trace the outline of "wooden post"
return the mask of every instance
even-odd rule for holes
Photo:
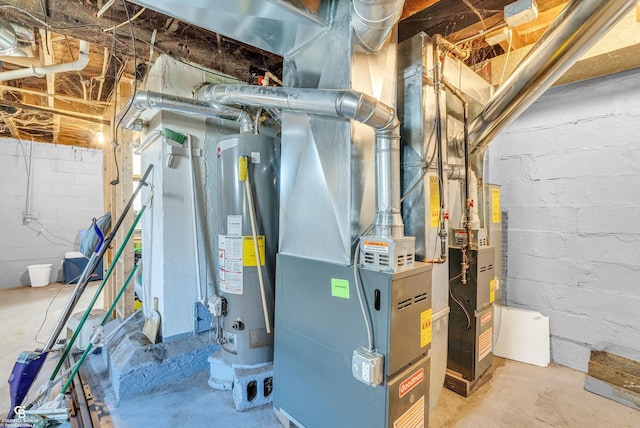
[[[105,209],[111,211],[113,224],[120,217],[133,191],[132,157],[131,150],[132,132],[116,128],[114,137],[112,128],[104,134],[109,137],[104,147],[104,163]],[[112,275],[105,287],[104,298],[104,307],[108,308],[114,301],[117,294],[134,265],[134,251],[133,238],[131,238],[115,265]],[[135,214],[132,208],[125,218],[113,241],[109,252],[108,263],[112,263],[115,252],[122,244],[133,222]],[[123,76],[118,83],[118,96],[114,103],[114,108],[119,111],[132,94],[132,79]],[[123,318],[128,317],[133,311],[134,295],[131,283],[117,306],[115,316]],[[117,169],[114,154],[114,146],[113,142],[117,143],[115,150],[117,161]],[[112,117],[113,110],[107,113]],[[117,179],[117,184],[110,184]]]

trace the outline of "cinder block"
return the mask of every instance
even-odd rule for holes
[[[579,205],[588,205],[592,204],[601,205],[611,204],[615,205],[632,204],[637,204],[640,199],[640,186],[631,186],[628,184],[637,178],[637,172],[627,171],[625,175],[620,175],[604,177],[585,177],[579,180],[570,180],[565,183],[565,193],[563,198],[566,204]]]
[[[570,235],[567,241],[566,246],[568,254],[568,258],[575,260],[624,264],[635,266],[639,264],[638,255],[640,252],[640,242],[635,235],[627,235],[622,234],[594,235]]]
[[[640,198],[635,205],[595,205],[578,208],[577,222],[579,233],[595,233],[599,234],[606,233],[631,234],[640,234],[640,205],[636,205],[640,202]],[[631,187],[640,187],[640,186],[628,186]]]
[[[586,289],[582,287],[574,286],[562,286],[558,285],[553,287],[554,297],[550,306],[554,310],[568,313],[585,314],[596,320],[608,321],[621,326],[632,326],[638,322],[637,308],[640,307],[640,297],[633,295],[622,295],[600,290]]]
[[[551,335],[551,358],[553,362],[562,365],[581,371],[586,372],[588,368],[588,363],[590,352],[589,345],[562,338]]]
[[[524,181],[518,176],[517,181],[507,177],[507,181],[499,181],[502,185],[502,210],[508,210],[513,206],[548,206],[546,205],[558,206],[563,205],[563,198],[566,193],[567,181],[563,180],[555,180],[546,182],[534,181]]]
[[[556,205],[548,205],[544,206],[510,206],[508,210],[510,217],[510,228],[535,231],[572,233],[579,231],[576,222],[578,210],[577,208]]]
[[[593,267],[591,275],[582,278],[582,282],[585,288],[601,290],[617,293],[624,296],[625,295],[638,296],[638,278],[640,278],[640,265],[628,265],[616,263],[594,262],[589,264]]]
[[[523,279],[510,278],[509,282],[508,297],[507,305],[512,306],[524,307],[536,310],[542,311],[549,307],[549,301],[552,297],[552,285],[542,283]]]
[[[273,379],[273,364],[269,363],[260,367],[250,368],[234,368],[234,378],[232,392],[234,402],[236,409],[241,411],[268,404],[272,402]]]
[[[547,309],[541,312],[550,317],[550,330],[552,336],[590,345],[614,337],[622,327],[608,321],[596,318],[589,314],[583,314],[569,313]]]
[[[508,259],[509,276],[513,279],[527,279],[543,283],[551,284],[566,283],[577,284],[590,276],[593,269],[592,264],[578,261],[566,260],[549,257],[540,257],[527,254],[518,254],[510,253]]]
[[[509,250],[511,254],[524,254],[544,257],[559,258],[565,258],[569,253],[567,247],[567,242],[571,235],[559,232],[548,232],[509,229]]]

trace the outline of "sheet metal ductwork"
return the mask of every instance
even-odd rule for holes
[[[116,122],[126,129],[139,130],[142,126],[140,119],[141,114],[148,109],[156,109],[201,116],[206,117],[212,117],[239,122],[241,132],[253,132],[253,121],[250,115],[245,111],[234,107],[207,102],[150,91],[140,91],[133,96],[117,117]]]
[[[402,14],[405,0],[354,0],[352,6],[352,24],[356,38],[362,47],[372,53],[376,53],[380,51],[390,33]]]
[[[488,145],[497,134],[510,124],[536,100],[563,74],[578,60],[606,33],[638,4],[638,0],[572,0],[491,99],[483,110],[471,123],[469,131],[474,156],[474,168],[481,171],[484,154]]]
[[[368,95],[352,90],[321,90],[297,88],[282,88],[239,85],[207,85],[195,92],[198,99],[223,104],[238,104],[259,107],[266,107],[326,116],[352,119],[372,127],[375,131],[376,139],[376,214],[373,234],[380,237],[399,238],[404,236],[404,227],[400,210],[400,124],[393,108]]]

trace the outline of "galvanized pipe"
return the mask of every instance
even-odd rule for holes
[[[117,123],[121,126],[127,129],[140,129],[139,122],[140,115],[147,109],[155,109],[200,116],[224,119],[239,122],[241,133],[248,132],[253,132],[253,121],[249,113],[234,107],[207,102],[150,91],[140,91],[133,96],[119,114],[117,118]]]
[[[208,85],[196,90],[196,99],[223,104],[236,104],[293,111],[332,117],[340,117],[355,120],[374,128],[376,136],[376,215],[374,223],[374,235],[380,237],[404,237],[404,228],[400,208],[400,123],[393,108],[368,95],[353,90],[324,90],[300,88],[290,88],[241,85]]]
[[[572,0],[491,99],[481,113],[472,121],[469,131],[471,141],[474,148],[472,152],[476,156],[475,167],[481,171],[485,148],[497,134],[510,124],[523,112],[578,60],[605,34],[637,5],[638,0]]]
[[[352,7],[352,26],[357,40],[364,49],[371,53],[378,53],[382,48],[386,40],[394,26],[398,21],[402,13],[404,5],[404,0],[353,0]]]

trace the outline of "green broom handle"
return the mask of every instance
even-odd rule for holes
[[[124,284],[121,288],[119,292],[111,306],[105,315],[101,323],[101,326],[104,327],[108,321],[112,313],[115,309],[118,302],[124,293],[128,285],[133,277],[135,273],[138,268],[138,264],[135,264],[133,269],[126,279]],[[86,348],[84,352],[76,364],[72,372],[63,387],[60,394],[65,394],[69,387],[73,379],[79,370],[80,367],[93,347],[93,343],[91,341]]]
[[[49,380],[53,381],[60,370],[64,362],[80,332],[93,307],[115,267],[117,262],[125,248],[136,226],[143,214],[146,208],[146,204],[144,204],[135,219],[125,238],[117,252],[93,298],[85,311],[81,320],[72,337],[68,343],[62,356],[58,362]]]

